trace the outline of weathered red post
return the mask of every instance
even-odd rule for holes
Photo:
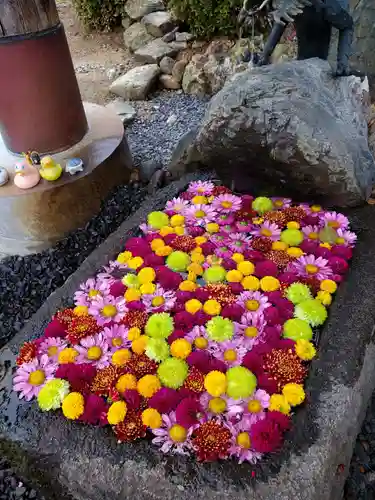
[[[87,132],[87,121],[64,29],[59,19],[55,0],[0,0],[0,131],[6,146],[12,153],[19,153],[31,149],[44,153],[52,153],[67,149],[80,141]]]

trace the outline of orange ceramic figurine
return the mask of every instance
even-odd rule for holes
[[[38,170],[32,163],[28,154],[24,154],[25,158],[17,162],[15,166],[15,171],[14,184],[21,189],[27,189],[31,188],[35,186],[39,183],[41,177]]]

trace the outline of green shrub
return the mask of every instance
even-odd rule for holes
[[[121,23],[121,19],[124,11],[124,0],[73,0],[73,5],[80,19],[88,30],[109,31]]]
[[[236,19],[239,11],[243,4],[243,0],[168,0],[168,5],[179,19],[185,22],[188,26],[190,31],[196,35],[203,38],[209,38],[215,35],[222,35],[233,36],[237,35]],[[255,4],[255,0],[249,2],[249,4]]]

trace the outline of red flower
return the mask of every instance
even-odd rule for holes
[[[174,324],[176,329],[182,330],[187,332],[191,330],[193,328],[194,324],[194,316],[186,311],[182,311],[175,314],[174,319]]]
[[[124,442],[129,442],[145,437],[146,433],[147,427],[143,425],[142,420],[140,413],[136,412],[132,410],[128,410],[124,421],[115,426],[114,430],[117,437],[119,441]]]
[[[186,333],[182,330],[174,330],[174,332],[167,338],[167,342],[171,345],[175,340],[182,338],[184,338]]]
[[[67,339],[73,344],[78,344],[80,340],[88,336],[98,334],[101,330],[101,326],[100,328],[95,319],[91,316],[77,316],[72,320],[67,329]]]
[[[186,398],[181,401],[178,405],[176,409],[176,422],[180,425],[188,429],[192,426],[198,423],[202,408],[198,400],[194,398]]]
[[[35,342],[25,342],[21,348],[18,356],[16,360],[16,364],[19,366],[25,363],[32,361],[37,355],[37,346]]]
[[[100,423],[103,413],[107,413],[109,407],[102,398],[94,394],[89,394],[85,399],[84,412],[80,418],[80,420],[88,424],[95,425],[101,424]]]
[[[171,241],[170,245],[171,245],[173,249],[189,253],[191,251],[197,246],[195,241],[193,237],[187,235],[183,235],[181,236],[177,236]]]
[[[183,384],[183,388],[187,389],[193,392],[193,393],[200,394],[205,391],[204,384],[204,374],[195,367],[194,366],[190,368],[189,373]]]
[[[267,276],[274,276],[274,277],[278,275],[278,266],[273,262],[268,260],[264,260],[266,261],[256,263],[255,270],[255,275],[259,278],[261,278]]]
[[[132,238],[131,238],[126,242],[125,246],[125,249],[133,254],[133,256],[138,256],[142,257],[150,253],[151,251],[150,245],[148,243],[144,238],[136,237]]]
[[[202,424],[194,433],[194,437],[192,442],[196,452],[198,460],[207,462],[228,458],[229,450],[231,443],[231,432],[220,423],[212,420]]]
[[[242,315],[243,315],[244,311],[243,307],[238,304],[232,303],[234,304],[229,304],[224,306],[221,312],[221,316],[229,319],[235,321],[240,321]]]
[[[148,401],[148,406],[157,410],[161,413],[168,413],[171,411],[175,410],[178,404],[181,400],[181,397],[178,392],[172,389],[165,387],[160,388]]]
[[[345,274],[348,270],[349,266],[347,262],[342,258],[337,256],[332,256],[329,260],[329,265],[332,269],[335,274],[341,274],[339,275]]]
[[[151,374],[155,374],[159,365],[154,361],[150,359],[147,355],[143,354],[140,355],[134,354],[133,355],[126,365],[127,371],[134,374],[137,378],[141,378],[146,375]]]
[[[183,280],[183,279],[180,274],[172,271],[166,268],[160,269],[157,272],[157,278],[161,287],[167,290],[177,290],[180,284]]]
[[[70,363],[68,364],[60,365],[57,370],[55,374],[56,378],[61,378],[66,380],[69,382],[72,391],[79,392],[85,395],[90,393],[91,389],[91,385],[94,379],[97,374],[97,369],[93,365],[89,364],[78,364]]]
[[[123,296],[126,290],[126,286],[119,280],[117,281],[115,281],[110,287],[109,293],[113,296],[116,297],[118,297]]]
[[[47,338],[65,338],[66,336],[66,332],[67,326],[62,323],[56,318],[49,323],[45,329],[44,336]]]
[[[271,412],[266,414],[265,418],[252,425],[250,431],[250,438],[253,449],[260,453],[269,453],[280,448],[283,442],[282,428],[277,420],[270,414],[278,412]]]

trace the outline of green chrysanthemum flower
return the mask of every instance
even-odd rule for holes
[[[307,322],[301,319],[293,318],[295,319],[290,319],[285,322],[283,326],[283,337],[296,341],[299,340],[303,340],[310,341],[313,336],[313,332],[311,328]]]
[[[152,226],[152,228],[156,229],[160,229],[164,226],[168,226],[169,222],[169,217],[163,212],[159,211],[156,211],[149,213],[147,219],[148,225]]]
[[[271,199],[267,197],[257,197],[252,203],[252,207],[257,213],[261,214],[261,215],[265,213],[273,210],[273,203]]]
[[[174,326],[174,322],[172,317],[168,313],[162,312],[164,313],[156,313],[149,317],[145,327],[145,332],[149,337],[161,339],[165,339],[173,332]]]
[[[126,287],[131,288],[138,288],[140,287],[140,283],[138,278],[137,275],[129,273],[122,278],[122,282]]]
[[[210,320],[206,323],[206,327],[207,333],[211,340],[219,342],[223,342],[232,339],[234,332],[234,326],[231,320],[224,318],[220,316],[216,316]]]
[[[302,242],[304,238],[302,231],[301,231],[297,229],[287,229],[283,231],[282,231],[280,236],[280,240],[290,246],[294,247],[299,246]]]
[[[286,295],[287,299],[291,301],[293,304],[297,304],[306,300],[311,299],[313,298],[310,289],[307,285],[300,283],[292,283],[286,290]]]
[[[188,364],[183,360],[175,358],[168,358],[159,365],[157,372],[159,378],[161,382],[164,386],[169,388],[176,389],[180,388],[183,384],[188,374]]]
[[[187,253],[180,251],[174,251],[167,257],[166,264],[170,269],[176,272],[185,272],[187,269],[190,263],[191,262],[190,257]]]
[[[218,265],[214,265],[206,269],[203,275],[204,280],[208,283],[216,283],[224,281],[226,277],[226,269],[221,266]]]
[[[337,237],[337,233],[335,229],[327,225],[318,233],[319,239],[321,242],[325,243],[334,244],[336,241]]]
[[[326,309],[320,301],[316,299],[309,299],[311,300],[306,300],[298,304],[295,308],[294,312],[294,316],[309,323],[313,327],[319,326],[323,324],[327,318],[328,314]]]
[[[49,381],[43,386],[38,395],[37,399],[39,406],[42,411],[46,411],[55,410],[61,407],[62,402],[69,393],[69,383],[65,380],[57,378]]]
[[[146,351],[146,355],[151,359],[157,362],[161,362],[165,360],[169,357],[170,353],[169,347],[168,343],[164,340],[156,338],[150,338],[147,343]]]
[[[226,374],[227,380],[227,389],[226,391],[228,396],[236,400],[246,398],[252,395],[257,385],[257,380],[255,376],[251,371],[246,368],[242,366],[237,366],[231,368],[227,370]]]

